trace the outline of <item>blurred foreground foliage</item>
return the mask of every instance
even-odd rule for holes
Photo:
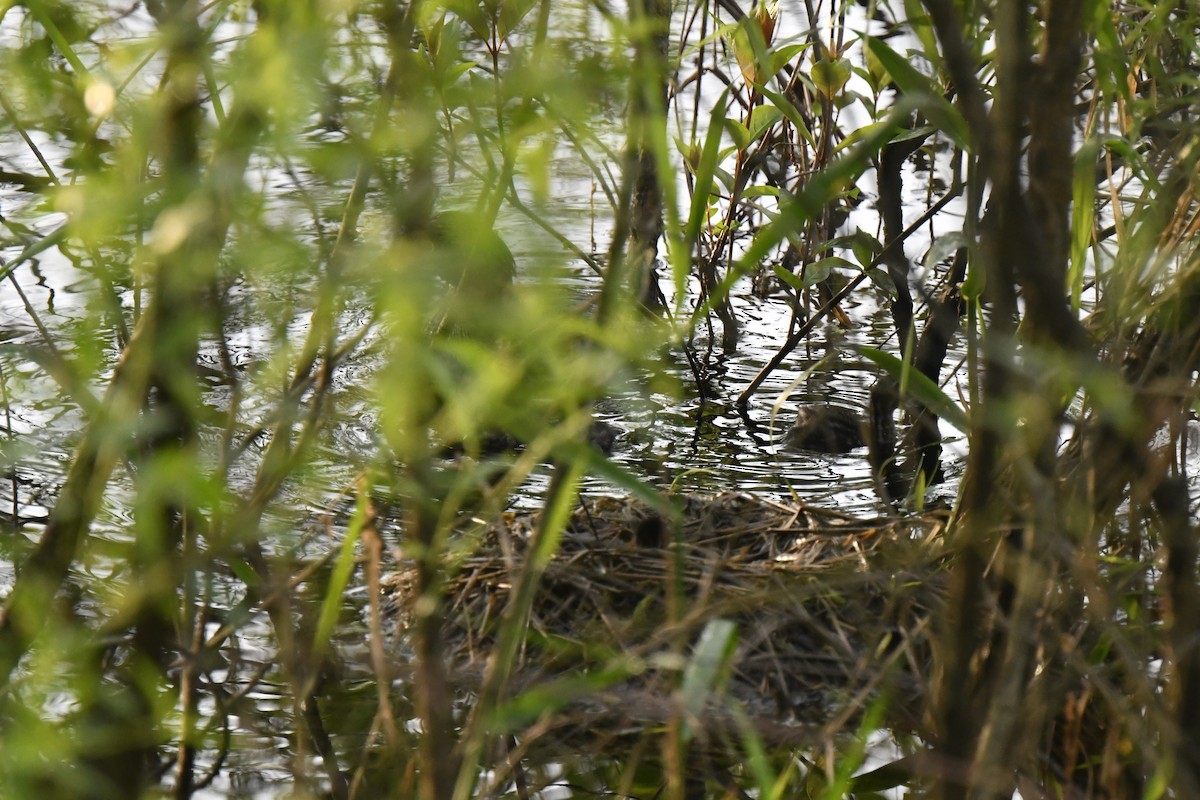
[[[1200,793],[1200,603],[1189,447],[1200,355],[1197,6],[1076,0],[992,4],[943,0],[777,5],[564,2],[37,1],[0,5],[3,328],[0,338],[4,462],[11,496],[0,623],[0,785],[5,796],[286,795],[472,797],[497,763],[515,777],[494,792],[530,797],[530,781],[564,779],[580,793],[864,797],[898,786],[936,797],[1191,797]],[[794,310],[777,357],[737,400],[743,408],[765,375],[854,296],[887,306],[894,336],[866,355],[881,366],[872,423],[886,434],[902,411],[899,449],[883,434],[869,453],[888,513],[914,513],[941,472],[940,416],[965,430],[969,457],[931,576],[943,603],[918,625],[931,633],[916,702],[892,713],[883,669],[877,696],[852,698],[800,747],[768,749],[747,722],[715,766],[692,752],[691,718],[736,659],[735,632],[721,623],[659,660],[680,675],[676,712],[664,729],[643,731],[627,762],[602,751],[564,762],[521,761],[540,715],[567,705],[561,696],[507,693],[535,595],[588,469],[669,512],[669,503],[591,444],[593,406],[622,386],[666,387],[663,352],[682,353],[704,403],[716,345],[733,352],[741,334],[734,294],[785,296]],[[446,679],[445,587],[471,542],[463,520],[497,520],[515,489],[536,473],[545,506],[513,578],[480,690],[467,711]],[[402,671],[380,634],[379,575],[394,548],[413,570],[415,599]],[[554,201],[568,173],[591,185],[595,214],[576,219]],[[626,669],[615,655],[610,672],[580,676],[568,699],[586,698]],[[354,583],[367,625],[344,627],[343,594]],[[855,779],[853,774],[885,739],[895,762]],[[495,441],[521,445],[511,458],[490,458]],[[965,342],[964,364],[947,363],[951,341]],[[828,575],[821,595],[848,590]]]

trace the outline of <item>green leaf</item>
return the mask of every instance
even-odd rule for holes
[[[855,736],[849,743],[836,754],[834,779],[826,788],[823,795],[830,800],[850,796],[857,798],[867,798],[870,792],[862,792],[852,776],[865,761],[869,739],[883,728],[889,701],[888,692],[884,690],[873,698],[861,720]]]
[[[759,92],[773,104],[791,123],[796,130],[811,146],[816,147],[814,138],[808,129],[802,116],[794,104],[781,95],[765,87],[759,87]]]
[[[804,270],[804,282],[806,286],[812,286],[826,279],[834,268],[840,268],[857,269],[855,265],[844,258],[836,256],[832,256],[810,263]]]
[[[908,363],[887,352],[866,346],[857,346],[858,352],[878,365],[894,380],[901,386],[902,392],[910,395],[961,432],[966,433],[969,425],[967,414],[933,381],[922,373],[916,370]]]
[[[946,133],[957,146],[969,150],[969,130],[965,120],[957,109],[944,98],[942,88],[932,79],[919,71],[905,58],[894,51],[882,40],[869,37],[866,41],[868,48],[883,66],[902,93],[911,103],[911,107],[919,109],[934,126]]]
[[[326,649],[341,610],[344,593],[355,566],[355,549],[368,518],[368,493],[360,490],[355,509],[343,536],[342,543],[321,607],[314,639],[314,647],[318,655]]]
[[[737,642],[737,625],[729,620],[715,619],[708,622],[685,669],[680,690],[686,712],[686,719],[697,717],[702,712],[710,697],[719,690],[733,657]],[[685,728],[685,738],[691,738],[691,731]]]
[[[850,238],[850,244],[852,251],[859,263],[859,267],[866,267],[883,251],[883,245],[877,238],[858,228]]]
[[[773,50],[769,53],[768,64],[770,71],[770,77],[779,74],[783,69],[785,65],[789,63],[798,55],[810,46],[808,43],[800,43],[796,44],[786,45]]]
[[[1092,241],[1095,213],[1095,163],[1101,147],[1097,141],[1089,140],[1082,145],[1076,154],[1074,166],[1071,228],[1072,238],[1067,282],[1073,310],[1079,312],[1088,252]]]
[[[737,727],[746,756],[745,765],[749,774],[753,779],[758,791],[757,797],[763,800],[775,800],[785,796],[783,791],[795,766],[796,760],[789,760],[788,765],[780,775],[775,774],[762,739],[754,725],[744,710],[738,704],[730,707],[730,713]]]
[[[940,94],[940,90],[933,80],[912,66],[909,60],[894,51],[883,40],[869,36],[866,40],[867,47],[900,90],[906,94]]]
[[[520,22],[536,4],[536,0],[506,0],[501,5],[500,11],[497,22],[498,38],[502,41],[506,40],[511,32],[516,29]]]
[[[530,687],[506,703],[497,707],[491,716],[491,726],[498,731],[518,731],[540,718],[600,692],[626,680],[636,672],[638,665],[617,663],[600,670],[568,674]]]
[[[1129,59],[1132,54],[1126,48],[1116,28],[1115,16],[1108,2],[1093,2],[1090,15],[1092,32],[1094,36],[1093,55],[1098,82],[1104,94],[1119,97],[1127,102],[1132,100],[1131,90],[1126,77],[1131,74],[1132,70]]]
[[[888,143],[899,143],[916,139],[922,139],[927,138],[937,130],[936,126],[928,125],[924,125],[914,128],[903,129],[892,138]]]
[[[803,271],[803,283],[807,286],[813,286],[828,278],[833,266],[838,262],[844,262],[845,260],[838,257],[829,257],[831,258],[821,259],[806,266]]]
[[[922,264],[927,267],[932,267],[945,260],[960,249],[968,246],[969,243],[965,234],[961,230],[941,235],[935,239],[922,260]]]
[[[883,63],[871,48],[864,48],[866,68],[863,77],[877,94],[886,87],[889,73]]]
[[[650,485],[627,468],[599,454],[594,447],[580,442],[575,444],[581,448],[581,456],[585,462],[588,474],[601,478],[626,491],[633,497],[657,511],[667,519],[673,519],[677,514],[676,510],[657,487]]]
[[[799,276],[778,264],[773,266],[773,271],[776,277],[796,291],[799,292],[804,290],[805,285]]]
[[[917,37],[921,43],[924,56],[932,63],[937,63],[940,57],[940,53],[930,18],[926,12],[920,0],[904,0],[905,19],[910,29]]]
[[[878,140],[880,144],[891,139],[891,133],[896,127],[894,121],[890,118],[882,120],[859,127],[852,131],[835,147],[835,152],[839,152],[861,142],[866,141]],[[872,150],[878,150],[877,146]]]
[[[940,94],[934,95],[917,95],[919,106],[929,122],[935,127],[945,133],[956,145],[964,150],[969,150],[970,137],[969,128],[965,119],[956,107],[950,103]]]
[[[760,66],[765,67],[769,64],[768,48],[761,27],[753,17],[745,16],[733,31],[729,39],[743,78],[749,83],[756,84],[763,83],[772,76],[763,74],[764,70],[760,71]]]
[[[685,142],[679,135],[672,135],[672,140],[678,153],[683,157],[686,166],[691,173],[695,174],[699,166],[701,150],[700,146],[694,143]]]
[[[700,229],[706,217],[713,186],[715,172],[719,159],[722,127],[720,123],[725,117],[724,112],[729,90],[725,89],[713,108],[705,140],[696,169],[694,186],[688,220],[685,230],[685,242],[690,253],[691,247],[698,238]]]
[[[70,64],[77,76],[83,77],[91,74],[75,51],[69,38],[60,29],[46,4],[39,2],[27,4],[28,10],[43,28],[51,40]]]
[[[835,61],[823,57],[811,66],[810,77],[819,92],[827,98],[831,98],[837,95],[845,85],[852,73],[849,60],[842,58]]]
[[[465,22],[478,39],[484,42],[488,41],[491,31],[490,21],[479,3],[468,0],[447,0],[445,7]]]
[[[472,61],[464,61],[456,64],[447,69],[445,75],[445,79],[443,82],[443,87],[453,86],[462,76],[478,66],[476,62]]]
[[[878,267],[873,267],[867,271],[868,277],[874,286],[891,299],[895,299],[897,295],[896,287],[889,274],[884,270]]]
[[[758,231],[750,245],[728,273],[714,296],[719,297],[736,279],[764,261],[769,251],[793,231],[797,230],[809,219],[819,216],[830,200],[853,189],[855,183],[871,162],[871,154],[877,151],[882,141],[881,137],[867,139],[850,152],[835,159],[809,179],[799,193],[785,201],[781,200],[779,214],[771,223]]]
[[[877,793],[900,787],[909,785],[916,777],[913,770],[914,760],[913,756],[906,756],[872,770],[858,775],[853,778],[852,785],[856,797],[861,797],[863,792]]]
[[[714,176],[720,183],[726,192],[731,192],[735,183],[733,176],[726,170],[717,166],[714,170]],[[736,148],[731,148],[729,152],[736,152]]]
[[[783,117],[782,111],[773,105],[761,105],[753,108],[748,128],[751,141],[757,141],[764,133],[768,129]]]
[[[518,160],[535,200],[540,204],[545,204],[550,198],[552,177],[550,167],[553,162],[553,153],[558,140],[551,136],[542,136],[522,144],[519,151]]]
[[[968,301],[978,301],[986,287],[986,274],[978,259],[969,259],[967,274],[960,291],[963,298]]]
[[[774,186],[764,185],[755,185],[745,187],[740,194],[743,199],[759,197],[778,197],[780,193],[778,188]]]
[[[740,122],[729,117],[724,117],[723,122],[725,129],[730,135],[739,151],[745,151],[750,145],[752,141],[749,129]]]

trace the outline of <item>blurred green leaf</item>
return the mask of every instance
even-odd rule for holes
[[[886,296],[891,299],[895,299],[897,292],[896,287],[889,274],[884,270],[878,267],[873,267],[867,271],[868,277],[874,286]]]
[[[355,551],[367,520],[369,499],[365,492],[360,492],[357,497],[354,512],[346,526],[338,556],[321,606],[313,642],[315,653],[319,655],[329,648],[330,640],[342,609],[344,594],[356,564]]]
[[[781,265],[776,264],[772,266],[773,271],[777,278],[798,292],[803,291],[806,287],[800,276],[786,269]]]
[[[498,38],[502,41],[507,40],[510,34],[517,29],[520,23],[537,4],[538,0],[502,0],[498,16]]]
[[[746,766],[758,791],[757,797],[763,800],[775,800],[786,796],[785,791],[795,767],[796,760],[789,759],[788,764],[780,774],[776,775],[761,737],[744,710],[738,706],[733,706],[730,710],[737,727],[743,749],[746,754]]]
[[[875,51],[869,47],[864,47],[863,50],[866,67],[866,79],[874,92],[879,93],[886,87],[890,76],[884,62],[880,60]]]
[[[912,95],[936,95],[941,93],[932,79],[919,71],[904,57],[897,53],[881,39],[869,36],[866,40],[866,47],[890,77],[900,91]]]
[[[1093,239],[1095,219],[1095,183],[1096,161],[1100,151],[1100,144],[1094,140],[1087,140],[1078,150],[1075,157],[1072,194],[1072,215],[1071,228],[1072,236],[1067,285],[1072,307],[1077,313],[1080,309],[1087,262],[1087,255]]]
[[[445,8],[465,22],[478,39],[485,42],[489,40],[492,28],[492,24],[484,4],[470,0],[446,0],[443,4]],[[435,7],[431,5],[427,7],[431,10]]]
[[[714,174],[719,160],[722,125],[729,90],[725,89],[714,105],[704,143],[695,172],[695,181],[691,201],[691,206],[685,231],[685,241],[689,249],[698,239],[700,230],[707,216],[707,211],[713,191]]]
[[[713,694],[719,692],[724,679],[728,673],[737,642],[737,625],[729,620],[715,619],[709,621],[704,628],[685,669],[680,690],[688,720],[699,718]],[[685,730],[690,731],[691,723],[685,720]],[[686,731],[685,738],[690,739],[693,734]]]
[[[808,286],[813,286],[828,278],[833,268],[847,265],[846,260],[838,257],[829,257],[812,262],[805,267],[803,273],[804,283]]]
[[[863,796],[862,793],[870,793],[882,797],[879,793],[894,789],[911,785],[916,776],[913,769],[916,759],[911,756],[905,756],[864,773],[854,776],[852,786],[856,797]]]
[[[891,118],[870,123],[857,128],[848,134],[836,147],[835,152],[840,152],[853,147],[864,141],[878,142],[881,144],[892,139],[892,132],[897,129]]]
[[[890,76],[902,93],[909,96],[914,105],[920,109],[934,126],[943,131],[961,148],[969,149],[969,130],[960,112],[944,98],[941,89],[933,80],[916,69],[909,61],[892,50],[882,39],[868,38],[866,42],[868,48]]]
[[[920,0],[904,0],[904,16],[913,33],[920,41],[924,55],[930,63],[937,64],[941,51],[938,45],[931,21],[929,16]]]
[[[745,199],[764,197],[770,197],[775,198],[779,197],[779,190],[776,186],[762,185],[751,185],[743,189],[741,196]]]
[[[878,365],[894,380],[901,386],[901,390],[915,398],[940,418],[945,420],[961,432],[967,433],[969,423],[966,413],[932,380],[892,354],[871,347],[861,346],[856,348],[860,353]]]
[[[960,231],[954,231],[939,236],[935,239],[922,260],[923,265],[931,268],[951,257],[961,248],[967,247],[969,243],[964,233]]]
[[[615,663],[602,669],[575,672],[552,679],[526,689],[511,700],[499,706],[492,715],[491,727],[494,731],[517,733],[537,720],[571,705],[580,702],[628,679],[638,671],[639,665]]]

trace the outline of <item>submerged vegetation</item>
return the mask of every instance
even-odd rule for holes
[[[1200,9],[1193,3],[925,0],[810,0],[782,3],[551,0],[38,2],[0,4],[0,227],[0,392],[7,532],[0,555],[0,793],[7,797],[290,796],[454,798],[543,795],[986,798],[1200,797],[1200,651],[1194,424],[1200,351]],[[609,453],[614,429],[595,420],[614,396],[674,392],[701,422],[715,405],[749,414],[801,346],[830,354],[796,380],[837,369],[835,331],[878,307],[891,330],[855,353],[875,374],[861,422],[842,406],[837,448],[865,445],[879,511],[870,521],[780,498],[693,498]],[[786,307],[771,356],[752,380],[732,381],[724,365],[745,344],[744,323],[770,304]],[[580,497],[584,475],[601,475],[624,499]],[[949,432],[961,440],[965,462],[945,464]],[[509,512],[513,497],[536,498],[537,514]]]

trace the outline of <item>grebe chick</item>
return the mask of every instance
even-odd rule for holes
[[[827,453],[845,453],[865,445],[861,419],[855,411],[843,407],[825,404],[804,404],[797,409],[795,421],[786,434],[786,440],[788,448]]]

